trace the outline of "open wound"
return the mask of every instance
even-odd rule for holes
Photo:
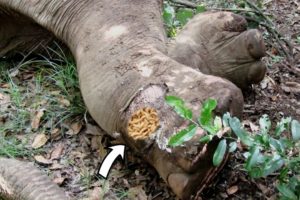
[[[136,140],[139,139],[145,139],[149,137],[151,133],[152,133],[158,128],[159,124],[159,118],[156,110],[152,108],[146,108],[148,107],[140,109],[134,113],[129,121],[128,125],[127,130],[129,136]]]

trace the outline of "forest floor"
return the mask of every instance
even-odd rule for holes
[[[129,150],[126,151],[126,163],[118,162],[113,166],[107,181],[97,175],[99,165],[107,153],[106,147],[118,143],[105,135],[87,113],[80,95],[75,65],[73,61],[68,59],[59,49],[55,51],[49,50],[53,54],[60,54],[53,60],[45,58],[13,60],[1,58],[0,67],[0,156],[16,157],[22,160],[34,161],[39,168],[47,173],[53,181],[65,189],[70,196],[76,199],[89,199],[93,200],[110,199],[141,199],[171,200],[176,198],[153,168]],[[259,118],[264,114],[268,114],[272,122],[278,122],[283,117],[292,117],[300,122],[300,2],[284,0],[269,0],[264,3],[264,12],[269,13],[275,28],[293,47],[290,53],[291,59],[281,55],[282,51],[278,46],[278,41],[263,28],[259,27],[264,34],[267,46],[267,56],[263,58],[268,68],[267,75],[261,83],[244,92],[245,100],[244,119],[243,125],[254,131],[258,125]],[[276,182],[275,176],[253,180],[242,170],[241,165],[243,159],[241,151],[231,155],[227,164],[211,185],[203,191],[202,199],[277,199]],[[221,5],[209,4],[214,1],[206,1],[208,9]]]

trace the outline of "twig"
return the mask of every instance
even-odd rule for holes
[[[255,10],[250,9],[236,8],[209,8],[206,10],[214,10],[223,11],[227,11],[236,12],[234,11],[239,12],[250,12],[258,14],[260,13]],[[269,13],[268,15],[270,15]]]
[[[261,14],[258,11],[250,9],[236,8],[207,8],[207,10],[211,11],[215,10],[222,11],[230,11],[235,12],[233,11],[240,12],[252,12],[257,14]],[[191,2],[183,0],[171,0],[171,2],[190,8],[195,9],[197,8],[197,5]]]
[[[194,8],[192,9],[197,8],[197,5],[191,2],[184,0],[171,0],[171,2],[182,5],[189,8]]]
[[[284,38],[275,28],[273,28],[270,26],[265,24],[259,23],[260,24],[264,26],[273,34],[277,41],[281,41],[280,40],[279,38],[281,38],[281,40],[285,42],[289,50],[289,52],[286,51],[281,43],[279,42],[279,44],[285,53],[286,54],[287,54],[288,59],[291,59],[292,49],[293,51],[293,46],[290,42],[285,39]],[[247,4],[257,11],[266,21],[267,23],[272,25],[274,27],[275,27],[274,23],[264,14],[264,12],[253,3],[248,0],[246,0]]]

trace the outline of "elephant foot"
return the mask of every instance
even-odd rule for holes
[[[217,137],[207,144],[199,143],[199,139],[206,133],[202,130],[198,129],[194,137],[183,145],[178,147],[172,148],[168,146],[168,141],[171,136],[187,126],[187,122],[177,115],[170,106],[165,103],[165,95],[178,95],[185,100],[187,105],[192,109],[194,114],[199,113],[201,106],[201,102],[208,98],[215,98],[218,102],[218,106],[215,112],[222,113],[229,111],[234,115],[240,115],[243,107],[243,98],[240,90],[230,82],[217,77],[204,75],[188,67],[182,66],[178,68],[180,76],[172,74],[172,70],[164,77],[166,85],[150,85],[139,93],[131,103],[125,112],[124,123],[123,137],[127,144],[148,161],[157,171],[178,197],[182,199],[197,199],[201,191],[215,177],[226,161],[226,158],[219,167],[214,167],[212,161],[213,155],[221,138]],[[191,83],[185,83],[175,80],[181,77],[193,76]],[[178,72],[174,69],[176,74]]]
[[[204,73],[222,77],[231,81],[241,88],[246,88],[251,84],[260,82],[264,77],[266,70],[265,65],[261,62],[261,58],[265,55],[265,48],[262,35],[258,30],[253,29],[247,30],[247,22],[242,16],[227,12],[208,12],[197,15],[193,18],[189,22],[178,35],[173,43],[169,46],[169,55],[174,59],[181,63],[197,69]]]

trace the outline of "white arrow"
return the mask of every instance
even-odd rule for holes
[[[109,173],[112,166],[112,165],[118,156],[121,156],[123,160],[124,159],[125,145],[114,145],[116,146],[107,147],[113,150],[107,154],[103,161],[99,171],[99,174],[106,179]]]

